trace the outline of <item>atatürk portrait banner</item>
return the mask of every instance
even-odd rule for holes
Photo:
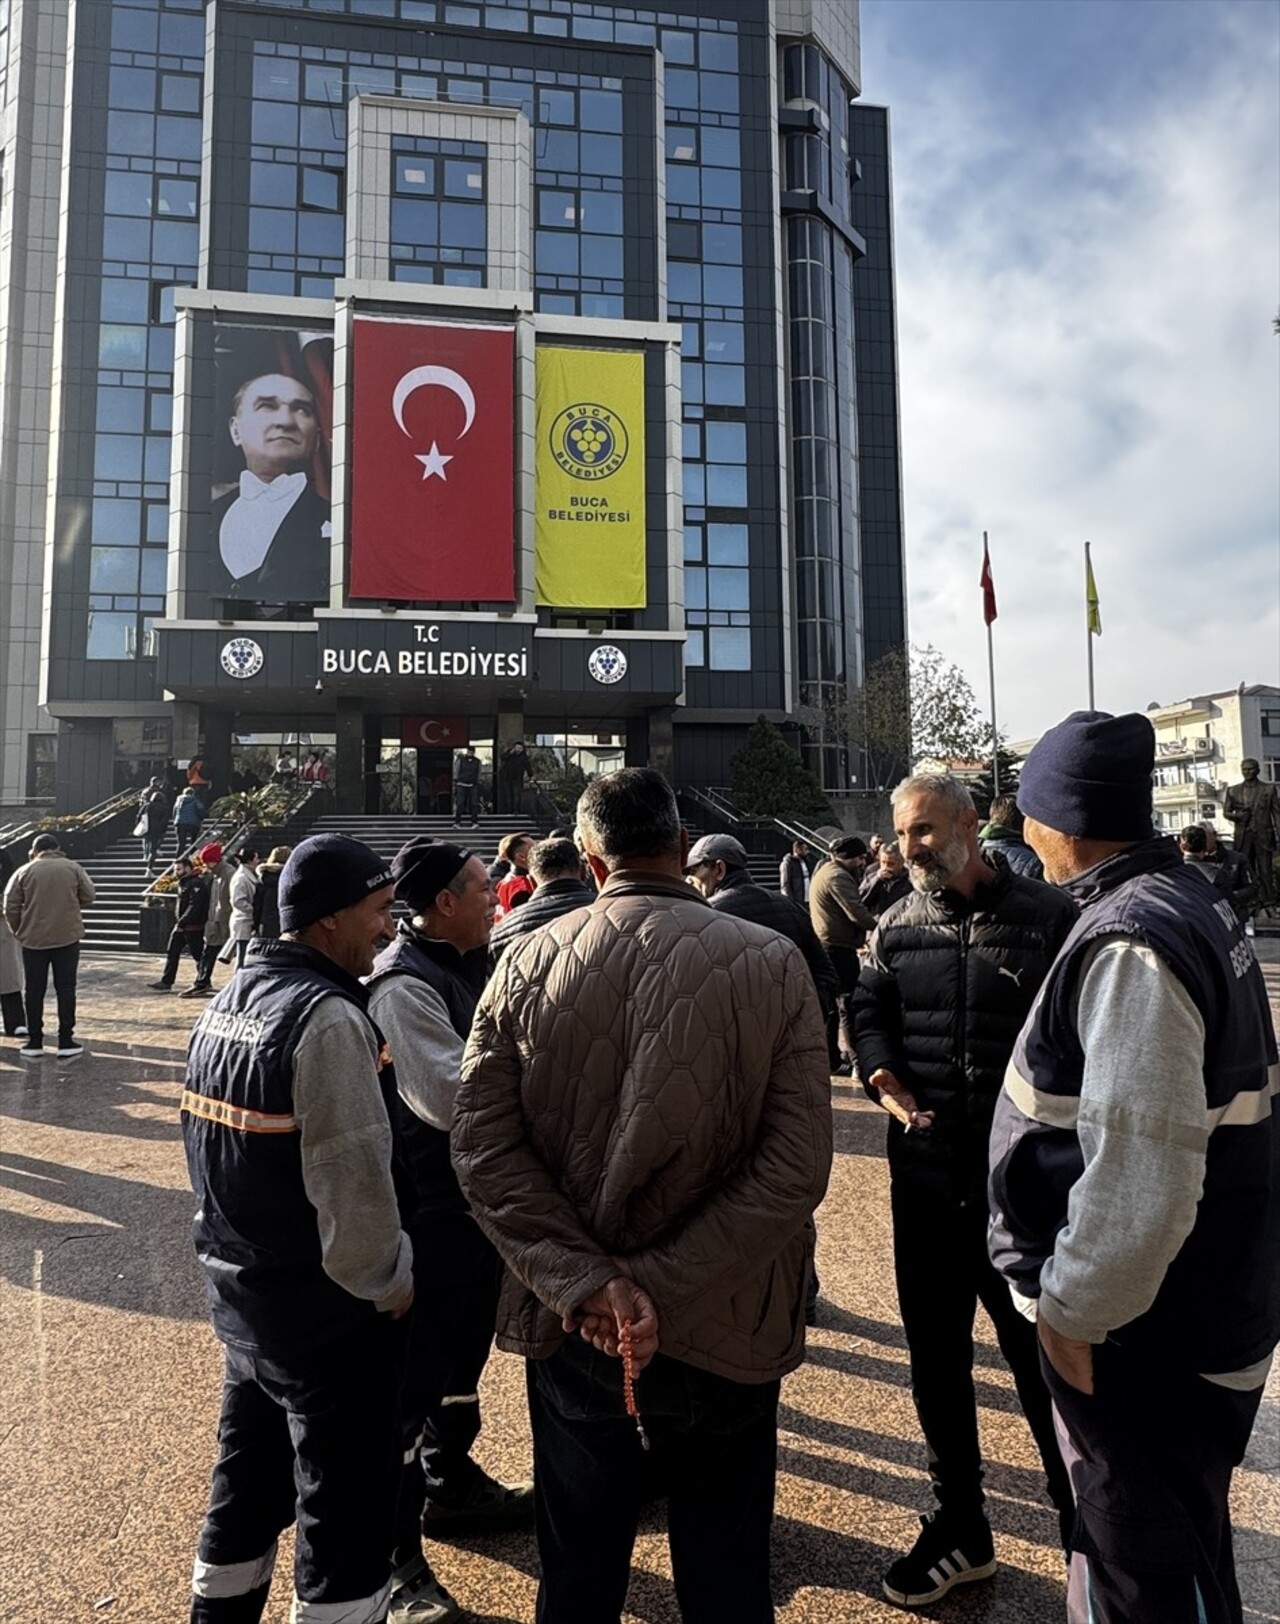
[[[510,327],[357,319],[354,326],[349,413],[351,423],[349,589],[350,597],[434,602],[509,601],[514,598],[513,512],[514,330]]]

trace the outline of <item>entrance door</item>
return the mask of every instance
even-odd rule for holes
[[[453,769],[453,753],[449,748],[421,747],[416,750],[417,766],[417,812],[426,815],[450,815],[452,811]]]

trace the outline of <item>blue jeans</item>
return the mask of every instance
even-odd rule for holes
[[[684,1624],[773,1624],[769,1550],[775,1491],[779,1382],[740,1384],[659,1354],[636,1381],[636,1397],[653,1455],[646,1457],[623,1402],[621,1364],[573,1336],[549,1359],[527,1362],[527,1379],[535,1462],[537,1538],[542,1568],[536,1615],[538,1624],[618,1624],[625,1601],[640,1508],[647,1491],[650,1461],[667,1496],[669,1538],[675,1589]]]

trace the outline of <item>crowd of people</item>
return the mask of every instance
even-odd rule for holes
[[[1240,1624],[1228,1502],[1280,1333],[1280,1066],[1262,974],[1244,930],[1239,866],[1196,827],[1176,841],[1152,831],[1153,732],[1146,718],[1086,712],[1047,732],[983,824],[964,785],[945,775],[909,776],[892,794],[893,839],[839,837],[821,857],[797,840],[766,889],[738,838],[714,833],[691,843],[660,773],[632,767],[589,782],[572,828],[507,836],[494,863],[454,841],[414,837],[390,861],[341,834],[230,860],[216,843],[180,863],[177,912],[159,988],[172,989],[184,955],[197,966],[188,995],[209,997],[192,1033],[181,1107],[198,1254],[226,1363],[217,1459],[191,1583],[195,1624],[261,1618],[283,1529],[297,1523],[293,1581],[298,1619],[447,1624],[462,1612],[431,1567],[426,1541],[534,1525],[540,1557],[540,1624],[618,1624],[643,1501],[664,1497],[676,1597],[689,1624],[771,1621],[770,1563],[780,1382],[804,1360],[805,1326],[821,1314],[813,1222],[832,1166],[832,1077],[850,1077],[886,1115],[894,1275],[933,1495],[914,1544],[886,1566],[884,1596],[916,1609],[995,1574],[973,1374],[977,1305],[989,1316],[1037,1450],[1067,1563],[1069,1624]],[[74,1046],[74,959],[88,877],[45,835],[5,888],[4,915],[24,953],[27,1042],[40,1052],[44,979],[54,973],[62,1041]],[[493,1345],[525,1359],[534,1481],[499,1483],[476,1462],[482,1376]],[[217,959],[235,971],[213,995]]]

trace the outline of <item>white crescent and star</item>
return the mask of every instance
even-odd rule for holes
[[[427,365],[411,369],[400,378],[392,395],[392,410],[397,424],[407,437],[410,432],[404,421],[403,412],[408,399],[419,387],[434,386],[445,388],[455,395],[464,408],[465,422],[458,439],[466,435],[475,419],[476,405],[474,394],[467,379],[455,370],[446,367]],[[423,467],[423,481],[436,476],[447,482],[446,465],[453,460],[452,454],[441,453],[437,442],[433,440],[428,453],[414,455]]]

